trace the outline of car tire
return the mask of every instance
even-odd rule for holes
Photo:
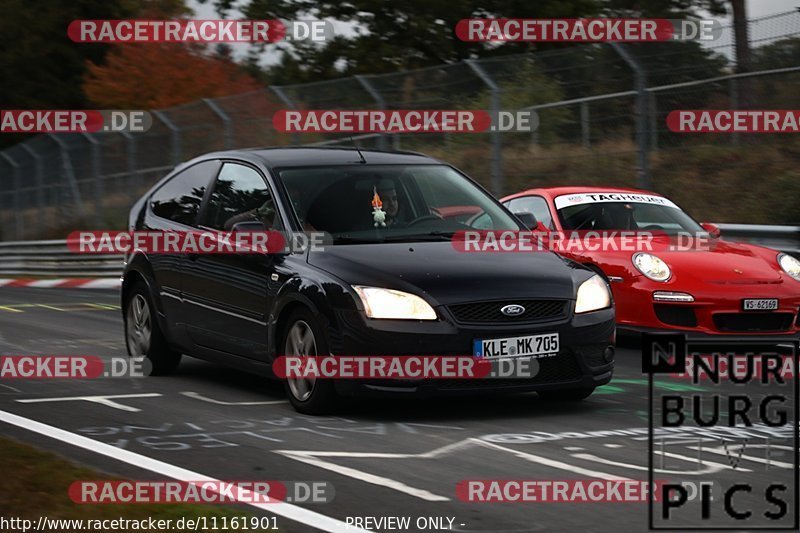
[[[324,330],[314,315],[308,309],[298,309],[293,311],[286,322],[279,349],[280,355],[293,356],[307,356],[326,355],[330,354]],[[297,379],[285,378],[283,383],[289,400],[294,409],[300,413],[312,415],[322,415],[334,412],[339,403],[339,397],[335,389],[334,382],[330,379]]]
[[[171,349],[160,328],[157,320],[155,308],[146,285],[138,281],[131,289],[125,303],[124,321],[126,348],[130,357],[145,357],[150,364],[149,375],[167,375],[173,372],[179,364],[181,359],[181,354]]]
[[[561,401],[566,402],[583,400],[587,398],[594,392],[595,388],[593,387],[589,387],[585,388],[563,389],[543,391],[537,392],[543,399],[551,401]]]

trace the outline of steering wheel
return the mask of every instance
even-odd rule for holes
[[[641,229],[644,231],[664,231],[663,227],[657,224],[650,224]]]
[[[424,222],[429,221],[435,220],[439,221],[444,220],[439,215],[433,214],[425,214],[427,215],[422,215],[410,221],[406,225],[406,227],[410,227]]]

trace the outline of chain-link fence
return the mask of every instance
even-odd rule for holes
[[[123,228],[131,202],[178,163],[209,151],[231,148],[308,144],[351,145],[350,137],[338,135],[278,133],[272,126],[272,114],[279,109],[534,109],[541,123],[536,132],[522,133],[356,135],[352,139],[364,148],[416,150],[450,161],[499,195],[534,186],[564,184],[645,186],[674,197],[697,216],[724,222],[797,223],[800,198],[800,172],[795,168],[800,149],[798,135],[677,134],[666,129],[666,115],[674,109],[799,109],[800,99],[800,13],[795,11],[750,20],[751,74],[735,75],[732,27],[727,27],[712,45],[670,42],[633,45],[576,45],[548,51],[496,57],[382,75],[363,76],[291,86],[272,86],[253,93],[204,100],[153,112],[153,126],[145,134],[113,133],[40,135],[0,152],[0,239],[7,240],[62,237],[76,227]]]

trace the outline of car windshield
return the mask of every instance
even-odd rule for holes
[[[380,242],[410,242],[432,240],[449,240],[455,232],[471,229],[490,230],[520,230],[520,226],[513,217],[489,195],[451,167],[443,165],[401,165],[371,166],[360,165],[304,168],[284,168],[278,172],[285,187],[296,216],[306,231],[323,231],[332,235],[335,244],[356,244]]]
[[[672,205],[659,205],[650,203],[630,202],[597,202],[563,207],[557,211],[563,230],[622,231],[657,231],[672,235],[687,233],[695,234],[704,232],[703,228],[691,217],[676,206]]]

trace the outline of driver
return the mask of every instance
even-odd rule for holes
[[[387,227],[398,224],[399,204],[398,197],[394,181],[390,179],[383,179],[377,184],[376,189],[378,194],[383,204],[382,208],[386,214],[385,222]]]

